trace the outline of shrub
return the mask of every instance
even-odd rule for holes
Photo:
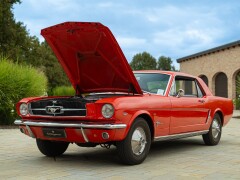
[[[235,109],[239,110],[240,108],[240,99],[238,98],[239,99],[234,99],[233,102],[234,106],[235,104]]]
[[[53,92],[53,96],[73,96],[75,95],[75,91],[73,87],[71,86],[61,86],[54,88],[52,92]]]
[[[8,59],[1,57],[0,60],[0,124],[12,124],[15,117],[16,117],[15,104],[21,99],[25,97],[38,96],[44,95],[47,88],[47,79],[45,75],[40,71],[32,67],[12,63]]]

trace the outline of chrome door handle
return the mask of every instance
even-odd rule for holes
[[[198,102],[203,103],[206,101],[204,100],[198,100]]]

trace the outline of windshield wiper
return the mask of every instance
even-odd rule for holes
[[[141,89],[143,93],[151,94],[151,93],[142,89]]]

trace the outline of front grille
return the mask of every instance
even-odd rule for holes
[[[29,113],[32,115],[51,116],[86,116],[86,109],[85,104],[86,106],[86,100],[79,98],[56,98],[54,99],[48,99],[36,101],[29,104]]]

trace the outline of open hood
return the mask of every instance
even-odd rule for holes
[[[142,92],[136,79],[122,51],[110,30],[105,26],[100,23],[76,22],[67,22],[46,28],[41,31],[41,34],[46,40],[54,52],[70,80],[70,81],[78,94],[93,92],[126,92],[142,94]]]

